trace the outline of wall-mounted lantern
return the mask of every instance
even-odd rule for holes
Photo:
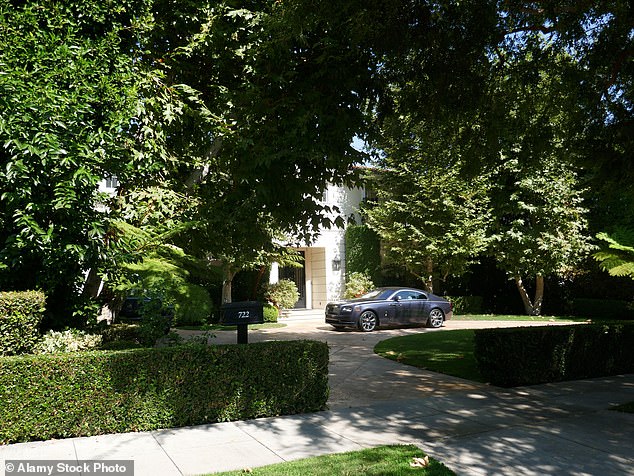
[[[341,260],[339,259],[334,259],[336,260],[332,260],[332,269],[333,271],[337,271],[341,270]]]

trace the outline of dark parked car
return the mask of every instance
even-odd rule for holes
[[[359,298],[330,303],[327,304],[325,312],[325,322],[338,329],[346,327],[354,327],[366,332],[370,332],[381,326],[425,325],[435,328],[441,327],[444,321],[452,317],[453,309],[452,303],[443,298],[419,289],[395,287],[384,287],[373,290]]]

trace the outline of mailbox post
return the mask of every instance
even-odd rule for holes
[[[223,304],[221,307],[221,324],[228,325],[237,325],[237,344],[248,344],[248,324],[260,324],[264,322],[263,315],[263,304],[256,301],[243,301]]]

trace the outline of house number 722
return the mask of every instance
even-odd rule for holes
[[[250,316],[250,311],[238,311],[238,318],[241,319],[248,319]]]

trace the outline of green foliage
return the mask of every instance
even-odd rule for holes
[[[536,327],[505,329],[484,329],[475,331],[475,353],[481,373],[491,384],[501,386],[517,386],[588,378],[630,373],[634,371],[634,326],[630,323]]]
[[[49,311],[69,319],[83,279],[83,274],[102,258],[105,251],[108,213],[97,185],[105,176],[116,174],[124,183],[165,167],[160,153],[149,153],[161,148],[156,133],[159,121],[146,128],[140,104],[160,81],[141,67],[138,39],[147,27],[149,4],[146,0],[127,0],[117,3],[92,1],[59,3],[37,0],[22,2],[1,2],[0,7],[0,164],[0,181],[3,185],[0,201],[0,284],[5,289],[43,288],[47,290]]]
[[[365,210],[368,226],[377,232],[384,244],[387,258],[400,265],[422,280],[429,290],[433,291],[433,279],[444,279],[449,275],[462,275],[485,247],[487,226],[489,221],[487,188],[489,180],[483,176],[467,181],[460,174],[460,163],[452,163],[453,158],[436,154],[435,147],[442,150],[440,143],[432,144],[425,148],[423,139],[417,138],[411,146],[402,151],[398,145],[387,148],[388,157],[384,159],[384,168],[374,174],[373,186],[377,189],[379,200],[377,204]],[[390,136],[390,140],[401,144],[402,140]],[[396,134],[406,134],[401,127]]]
[[[447,297],[453,304],[453,310],[454,314],[482,314],[482,308],[483,300],[482,296],[454,296],[452,297]]]
[[[345,232],[345,243],[346,257],[345,270],[348,275],[355,272],[368,274],[374,283],[379,283],[381,267],[380,240],[376,233],[366,225],[347,225]]]
[[[168,246],[159,252],[148,254],[143,260],[126,264],[122,267],[123,277],[116,288],[117,292],[125,295],[132,294],[146,296],[158,296],[165,305],[173,306],[174,321],[175,325],[199,325],[207,323],[214,307],[208,292],[201,286],[191,282],[191,274],[188,268],[190,258],[179,248],[172,246]]]
[[[141,347],[143,346],[140,327],[138,324],[118,323],[114,323],[101,330],[102,342],[102,349],[114,350]]]
[[[274,305],[267,303],[263,305],[263,318],[264,322],[272,322],[274,323],[278,321],[279,313],[279,311]]]
[[[597,237],[601,242],[601,250],[593,256],[600,264],[601,269],[605,270],[612,276],[627,276],[634,279],[634,230],[622,228],[618,228],[613,234],[599,233]]]
[[[531,166],[514,157],[502,161],[496,182],[495,219],[491,249],[500,267],[511,276],[565,275],[573,270],[575,265],[592,249],[587,231],[586,210],[582,205],[582,195],[577,184],[577,177],[574,171],[564,163],[544,156],[537,166]]]
[[[187,426],[220,421],[239,420],[268,416],[318,411],[324,409],[328,396],[328,349],[326,343],[307,341],[252,343],[247,346],[216,346],[194,345],[121,351],[103,351],[0,358],[0,444],[17,442]]]
[[[0,355],[12,355],[31,352],[40,338],[40,325],[42,321],[46,303],[46,296],[41,291],[27,291],[25,292],[0,292]]]
[[[264,290],[264,297],[275,306],[280,309],[292,309],[295,305],[299,298],[298,290],[296,285],[293,281],[286,279],[280,279],[277,283],[267,284],[263,286]]]
[[[375,288],[374,284],[369,276],[363,273],[359,272],[353,272],[348,275],[346,282],[346,286],[344,296],[346,299],[359,297],[364,294],[371,290]]]
[[[83,331],[75,329],[70,329],[60,332],[51,330],[44,335],[41,341],[39,341],[34,350],[37,353],[41,354],[65,352],[72,352],[92,350],[99,348],[102,343],[102,335],[89,334]]]
[[[145,346],[154,346],[160,337],[168,333],[172,320],[172,316],[165,302],[155,295],[150,297],[150,299],[145,299],[141,302],[140,311],[141,316],[139,326],[139,334],[141,343]]]

